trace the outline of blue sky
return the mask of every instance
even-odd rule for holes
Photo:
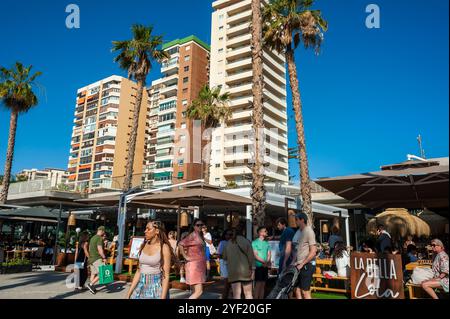
[[[330,26],[320,57],[299,47],[297,61],[302,95],[311,174],[313,178],[342,175],[376,170],[382,165],[406,160],[406,153],[418,154],[416,137],[420,133],[423,137],[425,150],[428,157],[448,156],[449,136],[449,83],[448,1],[442,0],[357,0],[333,1],[317,0],[316,7],[321,9]],[[210,42],[210,27],[211,1],[153,1],[135,0],[125,1],[76,0],[70,1],[36,0],[23,2],[3,0],[0,15],[0,35],[2,42],[0,53],[0,66],[10,66],[17,60],[34,65],[36,69],[45,72],[39,82],[44,89],[40,95],[40,105],[19,118],[13,172],[26,168],[66,167],[69,149],[76,92],[78,88],[113,74],[124,75],[114,63],[110,41],[130,38],[130,25],[134,23],[154,24],[156,34],[163,34],[167,41],[194,34],[206,42]],[[9,112],[0,109],[0,172],[3,171],[8,135]],[[79,4],[81,11],[81,28],[69,30],[65,25],[65,7],[70,3]],[[367,29],[365,7],[372,2],[378,4],[381,10],[381,29]],[[290,119],[290,146],[295,145],[295,125]],[[150,74],[149,81],[159,76],[159,66]],[[298,169],[292,164],[292,174],[296,176]]]

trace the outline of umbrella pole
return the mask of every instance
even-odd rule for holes
[[[178,238],[180,238],[181,224],[180,226],[181,210],[181,206],[178,206],[177,211],[177,234]]]

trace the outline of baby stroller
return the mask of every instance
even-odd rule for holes
[[[293,290],[297,282],[300,271],[299,273],[298,268],[294,266],[290,266],[284,270],[279,277],[277,281],[275,286],[266,299],[288,299],[290,294]]]

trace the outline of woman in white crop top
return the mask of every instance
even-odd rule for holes
[[[173,258],[173,252],[171,248],[163,226],[160,222],[148,222],[145,232],[145,241],[141,247],[139,255],[139,265],[126,299],[169,299],[169,275]]]

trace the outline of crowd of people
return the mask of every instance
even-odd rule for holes
[[[222,299],[265,299],[270,270],[278,265],[278,275],[282,276],[284,271],[297,268],[298,278],[292,296],[297,299],[311,299],[311,287],[316,267],[316,258],[334,258],[335,271],[327,271],[326,276],[350,277],[350,249],[344,242],[337,227],[332,227],[332,233],[328,240],[328,247],[325,252],[316,241],[316,235],[312,227],[308,225],[308,216],[299,212],[295,217],[297,229],[290,228],[285,218],[281,218],[276,221],[276,226],[280,233],[280,236],[270,236],[267,227],[257,228],[257,237],[252,243],[236,228],[225,230],[220,240],[215,241],[204,222],[199,219],[194,220],[189,231],[182,233],[178,241],[178,235],[175,231],[166,232],[162,223],[154,220],[147,224],[145,231],[145,239],[139,251],[139,266],[127,295],[131,299],[169,299],[169,274],[177,271],[180,276],[180,282],[190,286],[190,299],[198,299],[203,295],[205,283],[211,280],[213,264],[218,264],[219,274],[224,284]],[[78,248],[75,255],[79,277],[76,289],[81,290],[87,281],[89,267],[91,275],[87,288],[91,293],[96,294],[95,286],[98,282],[99,267],[106,263],[105,242],[105,227],[99,227],[95,236],[89,239],[88,233],[81,233]],[[358,250],[368,253],[397,253],[402,254],[404,265],[418,260],[417,248],[412,237],[408,237],[403,246],[398,249],[391,236],[382,224],[377,226],[377,240],[373,242],[368,240],[363,242]],[[448,293],[448,258],[442,241],[435,239],[431,243],[435,257],[433,263],[433,276],[422,283],[423,289],[433,298],[437,297],[434,288],[442,288]],[[273,240],[279,240],[278,262],[274,262],[273,252],[269,243]]]

